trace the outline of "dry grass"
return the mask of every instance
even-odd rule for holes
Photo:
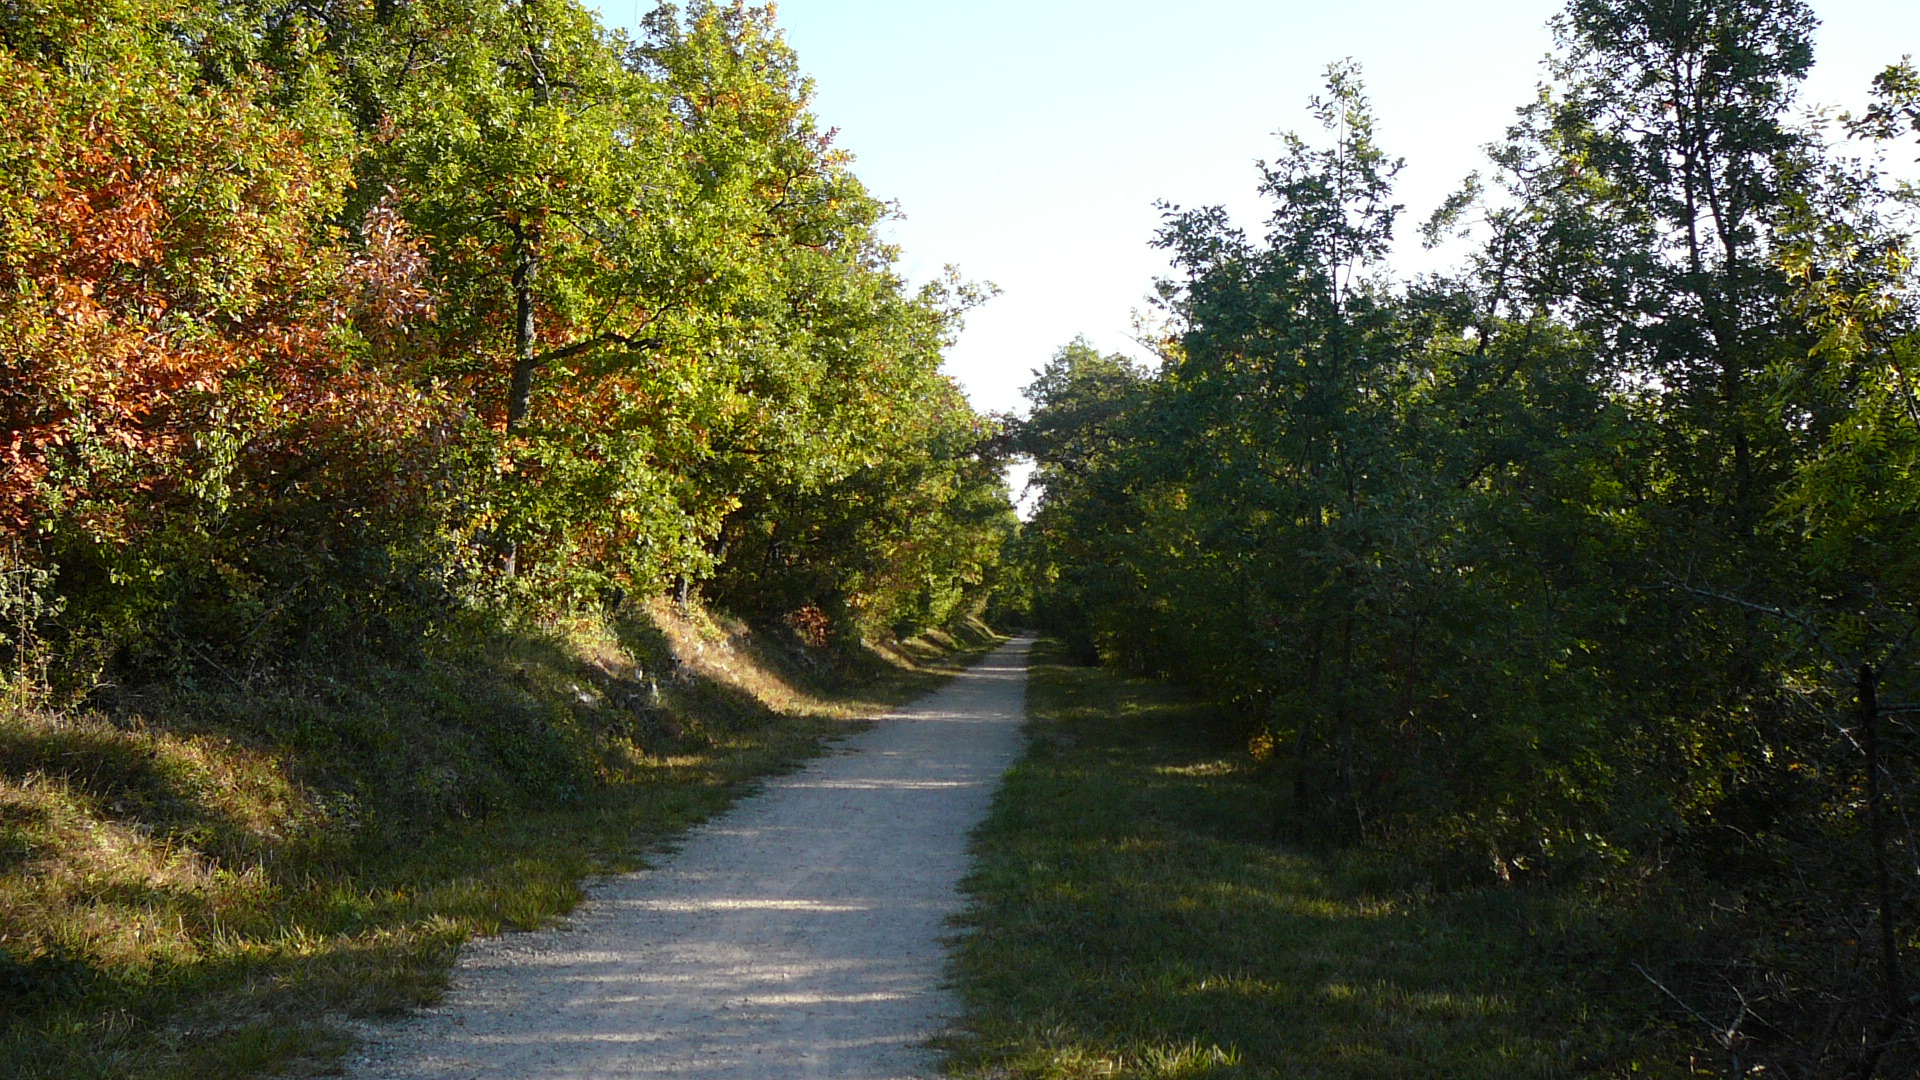
[[[348,1045],[338,1018],[390,1014],[435,1000],[460,942],[472,935],[541,925],[577,903],[585,875],[634,868],[668,836],[722,809],[760,777],[794,766],[861,717],[925,691],[993,640],[989,633],[828,654],[718,615],[653,603],[613,621],[591,614],[445,644],[421,664],[284,672],[249,687],[155,687],[98,715],[14,711],[0,716],[0,1075],[25,1078],[238,1077],[324,1071]]]

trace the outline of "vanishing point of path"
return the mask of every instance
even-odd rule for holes
[[[1019,750],[1029,640],[1009,642],[932,695],[883,719],[800,772],[770,781],[763,791],[694,831],[654,869],[603,881],[563,928],[478,941],[463,954],[444,1004],[402,1024],[380,1028],[350,1063],[349,1074],[362,1080],[583,1080],[599,1078],[903,1080],[932,1074],[933,1055],[920,1045],[950,1022],[957,1008],[942,988],[945,920],[961,906],[956,884],[967,869],[966,839]]]

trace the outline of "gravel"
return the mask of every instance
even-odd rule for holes
[[[463,953],[444,1003],[397,1024],[362,1029],[365,1045],[348,1061],[348,1075],[363,1080],[546,1080],[627,1077],[891,1080],[932,1075],[935,1057],[923,1044],[953,1019],[958,1006],[942,984],[946,920],[961,908],[957,885],[967,868],[966,836],[985,814],[999,779],[1020,750],[1029,639],[1009,643],[932,695],[842,742],[803,771],[770,781],[762,791],[694,831],[655,868],[597,882],[582,907],[560,928],[477,941]]]

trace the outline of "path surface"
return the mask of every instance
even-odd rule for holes
[[[942,987],[944,920],[961,906],[956,886],[967,867],[966,840],[1019,749],[1029,641],[1010,642],[932,695],[882,720],[799,773],[770,781],[763,791],[693,832],[658,868],[602,881],[564,928],[479,941],[463,954],[444,1004],[378,1033],[349,1063],[349,1075],[364,1080],[549,1080],[623,1077],[889,1080],[930,1075],[933,1058],[920,1044],[955,1016],[956,1006]]]

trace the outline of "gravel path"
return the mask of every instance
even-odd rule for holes
[[[375,1028],[347,1071],[361,1080],[545,1080],[628,1077],[884,1080],[930,1075],[934,1057],[920,1045],[955,1016],[956,1006],[942,986],[944,920],[959,909],[958,881],[967,868],[966,840],[1019,749],[1029,640],[1010,642],[933,694],[844,742],[805,770],[779,779],[690,835],[658,868],[600,882],[564,928],[479,941],[463,953],[445,1003],[400,1024]]]

